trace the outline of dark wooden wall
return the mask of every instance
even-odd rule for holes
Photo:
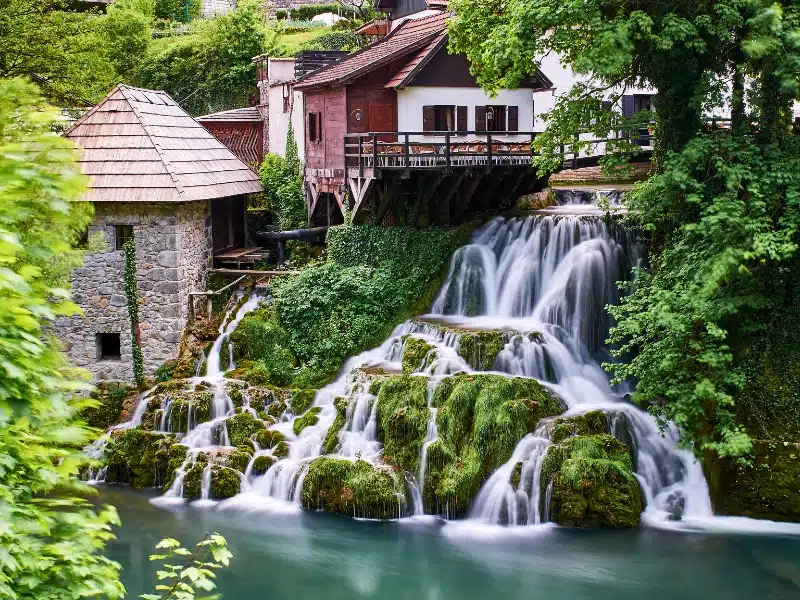
[[[216,199],[211,201],[212,234],[213,250],[215,254],[238,248],[244,247],[246,242],[246,202],[243,196],[230,197],[232,198]]]
[[[470,72],[470,63],[464,54],[449,54],[446,48],[442,48],[437,53],[420,71],[408,86],[447,87],[479,87],[475,77]],[[522,82],[519,87],[524,88],[533,88],[537,85],[531,80]]]

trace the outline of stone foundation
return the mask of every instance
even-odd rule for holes
[[[124,287],[124,258],[122,250],[115,250],[115,225],[132,225],[136,247],[137,278],[141,340],[145,372],[151,374],[167,360],[177,358],[182,334],[187,322],[189,292],[204,290],[206,272],[212,252],[211,221],[208,202],[180,203],[114,203],[96,203],[94,220],[89,229],[89,237],[101,232],[105,242],[105,249],[87,254],[84,265],[73,274],[73,299],[82,309],[83,315],[57,320],[54,328],[74,364],[90,371],[97,380],[129,381],[133,379],[130,323]],[[120,359],[101,359],[98,343],[99,333],[120,333]]]

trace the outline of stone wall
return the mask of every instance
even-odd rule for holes
[[[103,250],[87,254],[84,266],[73,274],[73,298],[83,311],[83,315],[58,320],[55,325],[56,334],[63,340],[67,353],[76,365],[87,369],[99,380],[129,380],[133,379],[130,325],[124,288],[124,251],[115,250],[115,225],[132,225],[136,244],[137,279],[142,349],[146,374],[150,374],[167,360],[176,358],[188,314],[188,292],[205,289],[205,276],[211,253],[211,220],[207,202],[181,204],[165,203],[96,203],[94,221],[89,230],[90,237],[101,232],[105,242]],[[100,359],[97,338],[98,333],[120,333],[121,351],[120,360]]]

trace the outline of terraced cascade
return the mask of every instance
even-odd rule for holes
[[[550,521],[578,527],[633,527],[643,518],[659,521],[711,515],[707,489],[700,467],[690,454],[677,449],[677,431],[668,427],[663,435],[652,417],[625,401],[627,386],[611,386],[601,364],[611,358],[605,343],[611,321],[603,307],[619,301],[616,282],[627,278],[642,258],[641,250],[625,229],[583,212],[572,216],[542,215],[511,219],[496,218],[474,234],[473,242],[457,251],[431,313],[400,324],[383,344],[349,360],[336,381],[319,390],[292,390],[254,386],[225,376],[235,365],[230,336],[242,318],[260,302],[254,297],[227,314],[208,354],[206,376],[165,382],[142,396],[132,420],[112,429],[94,453],[106,455],[105,480],[162,487],[164,494],[156,503],[225,501],[230,508],[320,509],[352,517],[386,519],[426,515],[498,525],[534,525]]]

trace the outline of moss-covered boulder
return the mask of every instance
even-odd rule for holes
[[[138,397],[138,392],[134,386],[116,383],[99,383],[90,395],[92,406],[82,409],[81,416],[89,426],[105,430],[116,424],[127,420],[132,416]]]
[[[437,507],[451,518],[466,515],[472,500],[489,474],[509,459],[517,443],[528,433],[532,432],[541,418],[559,415],[566,409],[564,403],[533,379],[504,377],[500,375],[479,374],[450,376],[441,382],[434,393],[433,405],[438,408],[437,423],[439,439],[428,448],[423,502],[426,508]]]
[[[175,442],[174,437],[144,430],[138,427],[113,431],[105,451],[107,468],[106,481],[110,483],[128,483],[137,488],[145,488],[163,484],[166,479],[169,460],[169,449]]]
[[[243,446],[247,444],[251,437],[261,431],[266,429],[266,424],[262,421],[253,416],[250,412],[241,412],[226,420],[225,422],[227,429],[230,442],[232,446]]]
[[[266,429],[257,432],[253,439],[258,445],[261,450],[274,448],[278,444],[285,441],[285,437],[281,432],[273,430]]]
[[[334,454],[338,445],[338,434],[344,426],[346,422],[346,414],[349,402],[348,398],[340,396],[335,398],[334,403],[337,412],[335,420],[327,432],[323,445],[323,454]]]
[[[559,418],[554,421],[551,431],[550,438],[554,443],[558,443],[569,437],[581,435],[591,435],[605,433],[609,433],[608,417],[604,411],[596,410],[580,415],[564,418]]]
[[[254,458],[252,472],[255,475],[262,475],[278,460],[272,456],[266,455],[262,455]]]
[[[265,385],[288,386],[294,377],[294,370],[297,362],[295,357],[289,349],[291,345],[288,334],[281,326],[273,308],[269,306],[252,312],[246,316],[232,334],[231,338],[238,367],[234,374],[254,385]]]
[[[407,336],[404,340],[402,358],[402,368],[405,373],[411,373],[419,371],[425,366],[425,360],[430,351],[435,347],[421,338]]]
[[[293,428],[295,435],[299,435],[306,428],[317,424],[319,420],[319,415],[321,411],[321,407],[312,407],[294,421]]]
[[[641,488],[633,472],[630,453],[626,445],[607,434],[571,436],[550,447],[542,463],[541,478],[542,484],[551,486],[549,513],[550,520],[561,525],[576,527],[594,527],[627,528],[639,526],[642,507]],[[543,497],[541,509],[545,510]]]
[[[211,500],[222,500],[232,497],[239,493],[241,481],[238,471],[231,468],[215,464],[211,466],[211,476],[209,494]],[[200,499],[202,495],[202,485],[204,473],[207,467],[207,463],[198,461],[187,470],[183,484],[183,497],[190,500]]]
[[[313,389],[296,389],[291,391],[291,396],[289,400],[289,406],[294,413],[294,414],[299,415],[305,413],[313,404],[317,391]]]
[[[347,516],[351,516],[382,519],[396,518],[405,513],[405,488],[402,477],[395,470],[375,466],[361,460],[354,462],[348,460],[322,457],[311,462],[303,482],[301,497],[303,507],[309,509],[319,509]]]
[[[166,490],[170,489],[175,479],[176,473],[186,460],[188,453],[188,447],[182,444],[176,444],[171,445],[168,451],[167,461],[166,476],[162,487]]]
[[[384,444],[384,461],[416,474],[419,469],[420,451],[427,429],[430,412],[427,406],[427,392],[428,378],[419,376],[404,375],[389,377],[383,380],[378,389],[377,409],[378,427],[378,437]]]

